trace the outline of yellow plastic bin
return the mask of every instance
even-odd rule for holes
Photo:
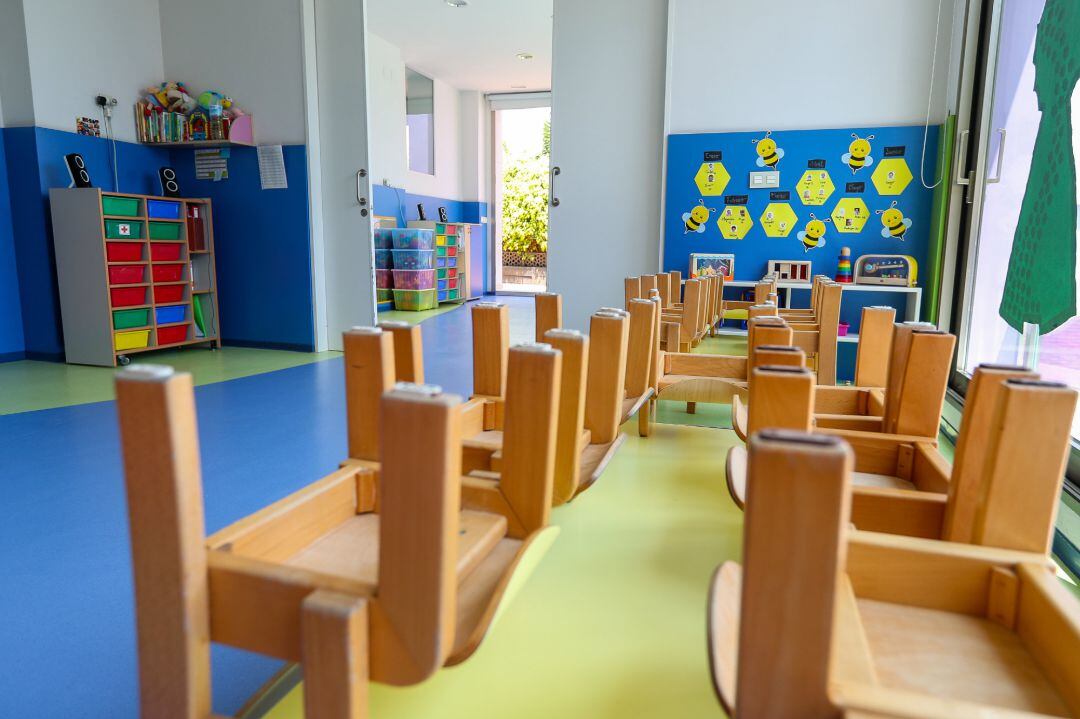
[[[139,331],[119,332],[115,333],[114,338],[114,346],[116,351],[120,351],[143,348],[147,347],[150,331],[148,330],[137,330]]]

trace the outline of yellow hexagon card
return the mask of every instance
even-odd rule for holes
[[[878,191],[881,195],[897,195],[901,194],[913,178],[911,171],[904,158],[900,157],[882,159],[872,174],[871,180]]]
[[[833,225],[839,233],[860,233],[868,220],[869,209],[861,197],[845,197],[840,199],[831,214]]]
[[[729,173],[720,161],[702,163],[694,179],[701,196],[715,196],[722,195],[730,179]]]
[[[797,222],[797,217],[789,202],[773,202],[768,205],[760,217],[759,221],[767,237],[787,237],[794,228]]]
[[[835,187],[829,174],[824,168],[806,170],[796,185],[796,192],[802,204],[815,206],[824,204],[835,189]]]
[[[724,206],[717,221],[719,229],[724,238],[731,240],[743,240],[753,225],[753,221],[746,206],[729,204]]]

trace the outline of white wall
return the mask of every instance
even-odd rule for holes
[[[143,87],[160,82],[163,74],[160,14],[157,0],[98,0],[94,2],[73,2],[69,0],[27,0],[23,6],[33,103],[33,122],[38,126],[74,132],[76,116],[98,117],[95,96],[102,93],[117,97],[119,104],[114,114],[114,128],[117,139],[135,141],[133,107]]]
[[[405,117],[405,66],[400,48],[373,33],[367,32],[368,96],[371,175],[373,184],[387,183],[393,187],[402,188],[406,186],[407,180]]]
[[[668,132],[673,133],[774,129],[803,129],[923,123],[926,113],[939,0],[815,0],[772,0],[765,10],[762,3],[670,0]],[[941,33],[931,122],[942,122],[948,82],[949,46],[954,0],[941,0]]]
[[[305,142],[305,123],[301,15],[300,0],[160,0],[160,30],[162,61],[161,79],[183,81],[195,94],[212,88],[232,97],[237,104],[254,117],[256,141],[261,144],[300,144]]]
[[[26,31],[22,5],[22,0],[0,0],[0,126],[28,126],[33,124],[34,118],[26,39]]]
[[[550,214],[549,253],[549,288],[564,295],[565,326],[585,330],[587,316],[600,307],[623,305],[623,277],[657,271],[659,259],[667,0],[636,0],[630,3],[619,0],[555,0],[552,93],[552,163],[563,171],[555,181],[554,193],[562,201]]]
[[[458,90],[437,78],[433,78],[435,110],[435,174],[431,175],[407,170],[405,189],[411,193],[431,196],[448,199],[467,199],[462,197],[460,130],[460,94]],[[374,137],[373,142],[379,141]]]

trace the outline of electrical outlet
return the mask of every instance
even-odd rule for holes
[[[771,170],[773,171],[753,171],[749,173],[749,189],[768,189],[780,187],[780,175],[779,171]]]

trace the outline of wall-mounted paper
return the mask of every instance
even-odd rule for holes
[[[257,149],[261,186],[262,190],[275,189],[287,189],[287,179],[282,149],[282,145],[260,145]]]
[[[196,174],[196,178],[217,181],[228,179],[228,160],[230,153],[230,149],[202,149],[194,151]]]

